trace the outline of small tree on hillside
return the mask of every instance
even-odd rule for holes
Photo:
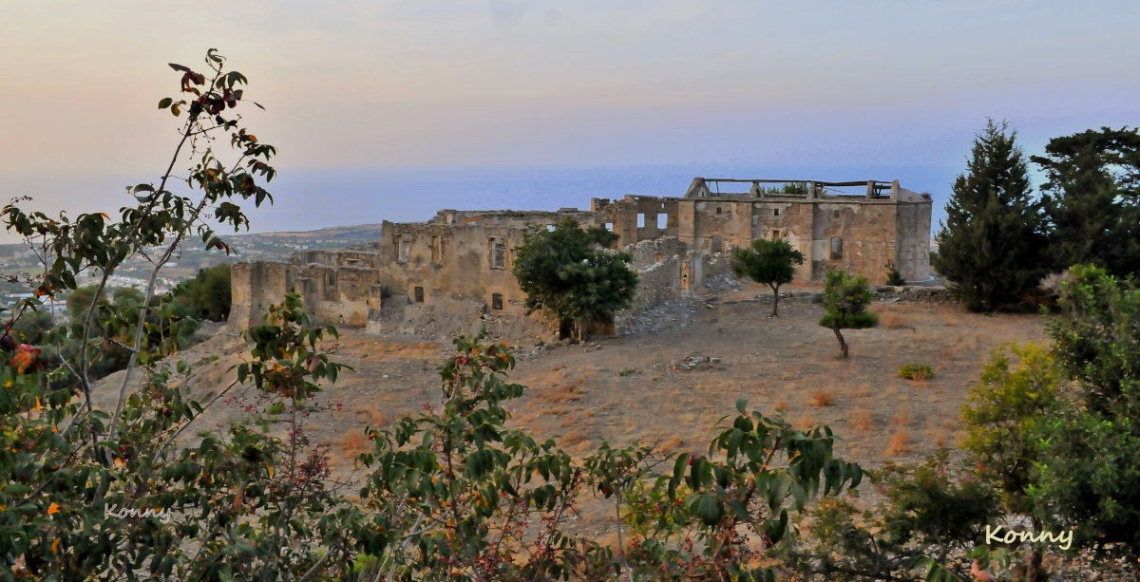
[[[827,273],[823,301],[827,314],[820,320],[820,325],[831,328],[838,339],[842,358],[848,358],[849,354],[848,346],[840,329],[859,329],[873,327],[878,323],[878,315],[866,310],[874,296],[869,289],[869,281],[863,276],[853,277],[842,271],[835,270]]]
[[[740,250],[735,253],[732,268],[737,276],[748,277],[757,282],[769,286],[773,292],[773,308],[770,317],[778,317],[779,286],[792,282],[795,272],[795,265],[803,265],[804,258],[801,252],[792,248],[788,241],[778,240],[755,239],[750,248]]]
[[[936,239],[939,245],[939,252],[933,262],[935,269],[949,280],[953,291],[971,310],[988,312],[1012,303],[1035,287],[1047,270],[1044,250],[1046,241],[1043,204],[1032,196],[1024,155],[1015,143],[1016,133],[1009,130],[1005,122],[998,126],[991,119],[984,130],[976,136],[965,174],[959,175],[953,187],[953,194],[946,208],[947,216]]]
[[[611,321],[615,312],[630,305],[638,282],[638,276],[628,265],[632,258],[627,254],[607,249],[617,241],[617,235],[601,227],[582,229],[577,221],[568,219],[558,223],[552,231],[533,226],[525,235],[524,243],[515,250],[514,274],[521,288],[527,295],[526,306],[529,313],[539,309],[547,309],[559,320],[562,337],[572,334],[579,342],[584,338],[586,326],[593,321]]]

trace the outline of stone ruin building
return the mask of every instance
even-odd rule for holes
[[[801,281],[820,281],[827,270],[837,268],[868,277],[874,285],[886,282],[888,260],[911,282],[929,278],[929,245],[932,197],[901,188],[898,181],[835,182],[696,178],[683,197],[627,196],[619,200],[591,199],[590,210],[564,209],[556,211],[477,211],[443,210],[422,224],[383,222],[376,242],[338,251],[299,251],[288,261],[259,261],[234,264],[232,272],[233,304],[230,321],[241,328],[259,323],[268,305],[282,300],[287,292],[298,292],[315,321],[365,329],[370,332],[445,335],[472,333],[472,326],[489,322],[531,322],[505,331],[507,336],[533,332],[539,320],[524,317],[524,295],[511,273],[513,254],[529,225],[547,226],[571,217],[584,226],[602,225],[619,235],[619,246],[630,252],[641,280],[631,313],[636,313],[692,293],[712,278],[728,275],[731,251],[748,246],[756,238],[785,239],[806,257],[795,278]],[[844,193],[854,187],[866,192]]]

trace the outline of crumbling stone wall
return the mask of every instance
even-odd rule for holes
[[[728,253],[748,245],[756,238],[783,239],[804,254],[805,262],[797,271],[800,280],[821,280],[827,270],[837,268],[868,277],[874,283],[884,283],[887,276],[887,262],[892,261],[907,280],[920,281],[929,277],[929,244],[931,197],[900,188],[898,183],[867,182],[867,195],[844,195],[826,194],[821,186],[809,182],[805,193],[768,193],[756,184],[745,194],[710,193],[705,179],[697,179],[686,198],[662,198],[630,195],[621,200],[593,199],[590,208],[603,215],[624,244],[633,244],[663,236],[675,236],[693,250],[703,254]],[[666,216],[664,230],[653,219]]]
[[[378,241],[340,251],[301,251],[288,262],[265,261],[236,264],[233,269],[233,306],[230,321],[243,328],[260,322],[267,306],[281,301],[289,291],[301,294],[312,316],[320,322],[359,327],[378,333],[455,334],[492,321],[513,332],[536,329],[538,319],[525,317],[525,297],[512,274],[514,248],[522,244],[527,227],[548,228],[569,217],[586,226],[603,225],[617,234],[642,278],[631,311],[636,312],[691,295],[709,279],[730,274],[731,254],[757,238],[784,239],[806,256],[796,278],[803,280],[820,279],[827,268],[840,268],[869,277],[873,283],[885,282],[887,261],[892,260],[908,280],[923,280],[929,275],[930,197],[900,188],[897,183],[867,182],[867,196],[829,196],[814,182],[802,194],[769,193],[756,182],[747,194],[713,194],[704,179],[697,179],[685,198],[626,195],[622,200],[592,199],[590,210],[528,211],[474,211],[442,210],[427,223],[382,223]]]

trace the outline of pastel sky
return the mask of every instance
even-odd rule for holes
[[[694,175],[731,167],[755,179],[801,167],[800,177],[826,177],[842,169],[874,168],[880,175],[840,175],[847,179],[909,177],[904,186],[944,197],[986,116],[1009,120],[1027,153],[1037,153],[1050,137],[1103,126],[1135,125],[1140,117],[1140,1],[912,0],[761,1],[573,0],[247,1],[173,3],[136,0],[0,0],[0,195],[32,195],[44,209],[103,210],[120,204],[124,184],[154,180],[174,144],[176,122],[154,104],[176,90],[177,77],[165,63],[200,64],[206,48],[217,47],[252,83],[246,95],[268,107],[245,116],[262,140],[278,145],[283,192],[267,226],[294,226],[285,216],[303,217],[315,227],[403,218],[410,208],[462,207],[463,196],[424,193],[413,203],[391,192],[392,172],[421,176],[445,169],[552,171],[571,177],[577,169],[678,167]],[[317,213],[304,210],[333,189],[341,196]],[[563,205],[536,194],[516,204]],[[581,196],[617,197],[626,192],[601,188]]]

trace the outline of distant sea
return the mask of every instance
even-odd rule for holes
[[[965,166],[854,166],[812,165],[809,159],[799,165],[771,166],[734,163],[651,165],[603,167],[423,168],[310,170],[278,166],[279,176],[267,186],[274,198],[273,206],[248,210],[252,232],[307,231],[328,227],[378,223],[384,220],[401,222],[426,220],[442,209],[486,210],[490,209],[551,210],[567,207],[588,208],[591,197],[617,199],[629,194],[661,196],[683,196],[694,177],[719,178],[842,181],[898,179],[904,188],[933,194],[934,230],[943,216],[953,179]],[[25,208],[39,210],[53,216],[64,208],[71,217],[81,212],[104,212],[117,217],[119,207],[134,200],[126,196],[124,187],[153,178],[146,176],[101,176],[65,177],[37,174],[0,174],[0,192],[7,200],[17,196],[32,196],[32,201],[19,203]],[[20,238],[0,230],[0,243],[17,243]]]

